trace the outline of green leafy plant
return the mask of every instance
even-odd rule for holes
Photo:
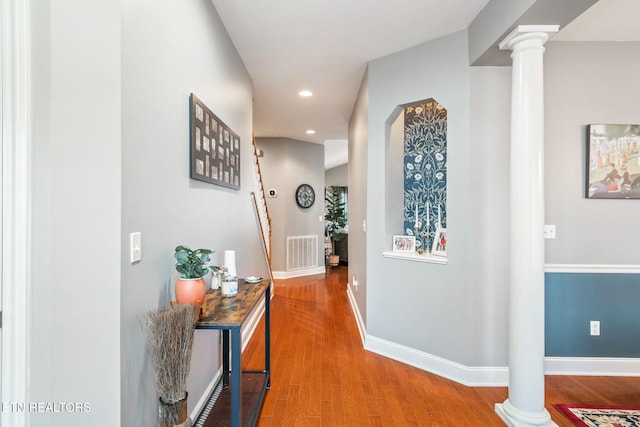
[[[205,265],[210,261],[210,256],[214,251],[207,249],[199,249],[193,250],[183,245],[175,247],[176,269],[182,279],[195,279],[203,277],[210,271],[217,271],[218,267]]]
[[[345,237],[345,233],[342,232],[346,224],[345,209],[345,204],[341,199],[340,189],[336,186],[331,186],[325,189],[325,197],[326,213],[324,218],[327,222],[325,228],[325,235],[331,239],[332,247],[332,253],[335,254],[335,242],[340,240]]]

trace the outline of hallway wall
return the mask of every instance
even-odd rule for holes
[[[272,221],[272,268],[275,277],[292,277],[311,273],[316,274],[324,271],[324,220],[319,218],[324,216],[324,145],[284,138],[263,138],[256,138],[256,145],[264,151],[264,157],[260,158],[260,163],[265,189],[274,188],[278,191],[276,198],[267,197],[266,201]],[[305,269],[297,271],[286,271],[287,236],[306,236],[308,235],[318,235],[317,267],[313,269]],[[302,183],[311,184],[315,193],[315,203],[309,208],[303,209],[296,204],[295,191]]]
[[[586,124],[639,124],[638,96],[640,92],[640,57],[637,53],[640,48],[640,43],[584,43],[550,42],[547,48],[545,66],[545,159],[546,223],[557,225],[557,239],[546,241],[546,262],[552,264],[640,264],[635,236],[639,230],[640,200],[598,200],[585,198],[586,164]]]
[[[71,426],[114,426],[120,424],[120,368],[121,140],[121,1],[105,0],[100,3],[71,0],[62,5],[54,1],[42,0],[29,6],[31,14],[28,24],[31,55],[29,82],[31,141],[31,223],[30,262],[30,288],[26,323],[27,353],[27,396],[31,402],[76,402],[88,405],[88,411],[31,411],[26,414],[29,427]]]
[[[467,304],[469,261],[470,253],[465,236],[469,236],[470,214],[473,210],[469,205],[471,190],[469,146],[470,99],[469,68],[467,64],[467,34],[463,31],[373,61],[369,64],[368,77],[367,232],[367,288],[366,319],[367,333],[377,338],[464,364],[468,364],[469,315]],[[397,106],[431,98],[437,100],[448,112],[448,232],[448,266],[383,258],[382,253],[390,243],[384,241],[386,219],[383,192],[385,188],[386,130],[384,125]],[[396,230],[387,230],[391,234],[402,234],[402,224],[398,223]]]
[[[330,169],[325,170],[325,187],[334,186],[348,186],[348,163],[343,165],[337,166]]]
[[[366,331],[376,346],[398,350],[405,346],[422,354],[416,360],[433,355],[468,366],[502,367],[508,365],[507,344],[509,194],[509,134],[511,67],[470,67],[457,57],[465,47],[456,44],[458,33],[372,62],[368,74],[368,104],[358,108],[353,114],[367,114],[369,122],[368,167],[367,301],[357,305],[366,321]],[[546,241],[547,265],[570,269],[607,263],[614,270],[627,266],[639,271],[633,244],[639,208],[637,201],[588,200],[584,198],[585,144],[584,127],[590,123],[635,123],[635,98],[638,72],[637,43],[605,45],[583,43],[571,44],[549,42],[545,59],[545,131],[546,223],[558,225],[558,239]],[[449,176],[455,178],[448,190],[451,203],[449,237],[448,265],[441,266],[380,258],[387,242],[381,239],[385,234],[399,234],[385,228],[385,210],[381,205],[380,188],[384,188],[384,123],[395,106],[429,97],[434,98],[448,109],[451,119],[449,126],[451,146]],[[552,275],[546,276],[553,279],[553,294],[563,296],[563,306],[571,306],[581,319],[596,302],[580,307],[574,307],[579,287],[556,288],[564,285]],[[556,304],[548,307],[547,322],[555,325],[561,320]],[[587,328],[583,325],[569,331],[555,332],[552,341],[568,334],[583,335]],[[598,292],[607,292],[605,273],[592,295],[599,300]],[[611,333],[622,338],[633,334],[627,325]],[[637,291],[634,286],[626,291],[630,299]],[[580,356],[579,348],[564,355]],[[422,325],[418,331],[408,325]],[[635,350],[626,356],[638,357]]]
[[[585,194],[587,167],[587,145],[586,124],[638,124],[640,82],[637,77],[640,71],[639,43],[550,42],[547,47],[545,66],[545,171],[546,210],[545,222],[557,226],[557,238],[545,242],[546,261],[551,272],[546,273],[547,305],[546,309],[547,337],[547,355],[569,357],[625,357],[640,358],[640,342],[638,338],[638,313],[623,309],[627,301],[636,301],[640,288],[640,265],[636,242],[640,229],[640,200],[586,199]],[[589,336],[589,320],[601,320],[601,337]]]
[[[132,0],[122,3],[122,228],[119,236],[122,242],[121,357],[121,374],[122,426],[155,426],[157,415],[157,395],[152,383],[152,371],[139,322],[140,316],[148,310],[168,305],[174,297],[175,269],[174,248],[178,245],[216,250],[211,263],[222,265],[224,250],[235,249],[238,274],[266,276],[267,270],[263,260],[259,230],[250,196],[252,189],[252,83],[247,72],[211,2],[199,0],[171,1]],[[241,187],[240,191],[189,179],[189,96],[193,92],[241,138]],[[196,331],[189,382],[189,411],[193,411],[219,369],[220,343],[217,331]],[[131,232],[142,232],[142,261],[134,264],[129,263],[128,244]]]

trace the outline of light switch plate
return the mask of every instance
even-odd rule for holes
[[[555,239],[556,237],[556,226],[554,225],[544,225],[544,238],[547,239]]]
[[[138,262],[142,259],[141,236],[141,232],[130,233],[130,262],[133,263]]]

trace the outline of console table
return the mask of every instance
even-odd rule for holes
[[[196,329],[217,329],[222,331],[222,353],[223,373],[207,404],[194,425],[203,427],[222,426],[238,427],[255,425],[266,390],[270,388],[270,281],[266,280],[256,284],[249,284],[239,279],[238,294],[232,297],[222,297],[220,290],[208,290],[205,299],[201,316],[196,324]],[[260,371],[242,371],[241,358],[242,349],[241,327],[249,315],[258,305],[264,297],[265,311],[265,369]]]

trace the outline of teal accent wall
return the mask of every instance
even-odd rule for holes
[[[545,283],[545,332],[546,357],[615,357],[636,358],[640,357],[640,274],[570,273],[547,273]],[[590,320],[600,320],[601,335],[597,336],[590,336]]]

